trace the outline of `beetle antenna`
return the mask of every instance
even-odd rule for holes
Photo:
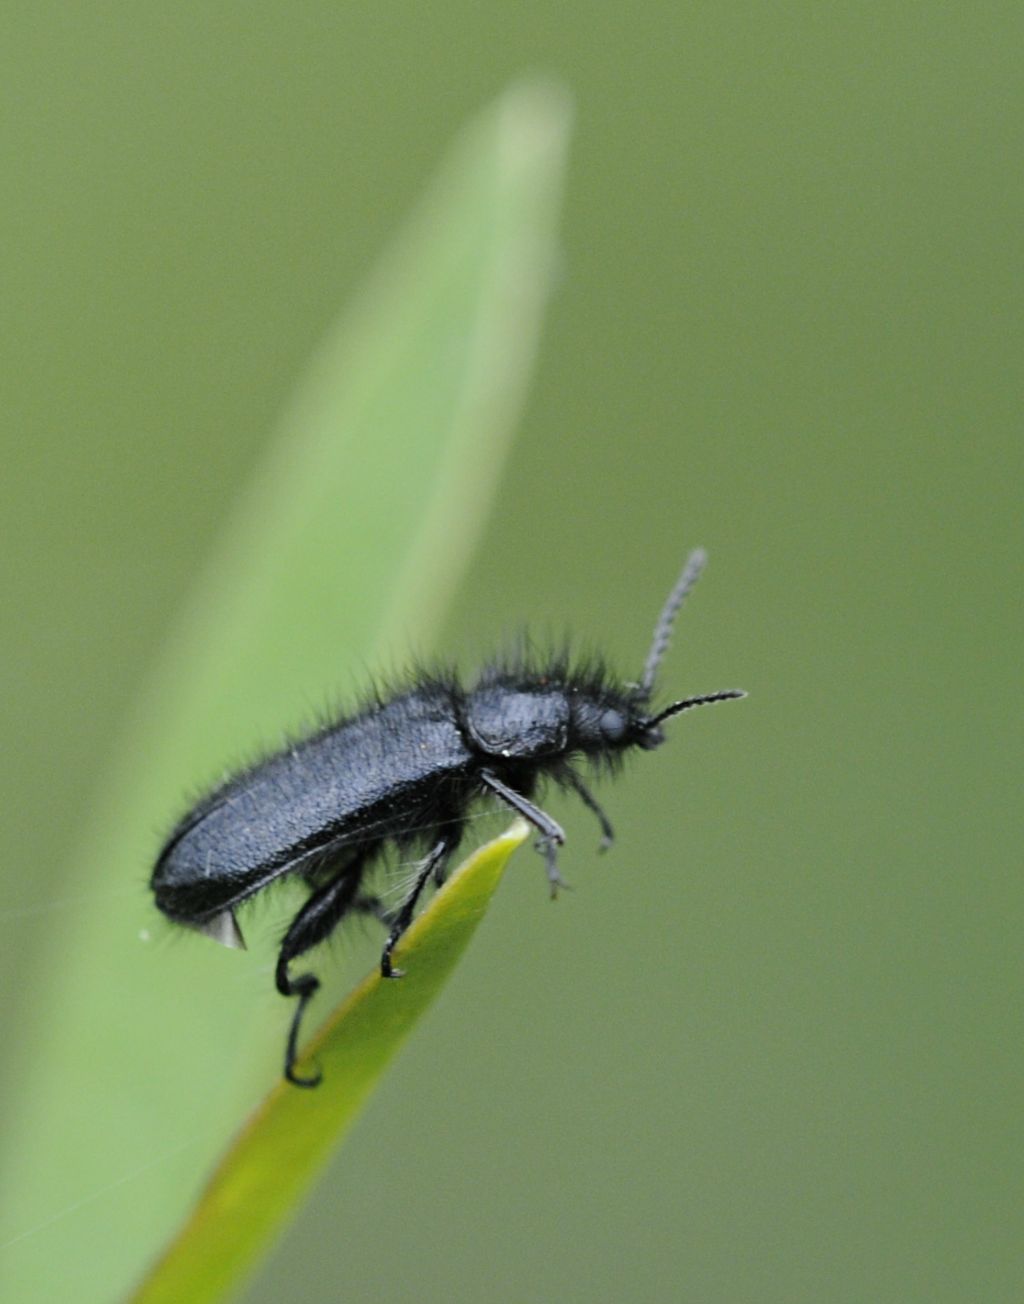
[[[647,727],[655,727],[666,719],[689,709],[696,707],[728,700],[740,699],[748,695],[742,690],[723,690],[718,692],[686,699],[672,704],[652,718],[644,722]]]
[[[691,552],[679,577],[664,605],[657,622],[639,686],[642,696],[649,697],[653,689],[658,667],[669,647],[674,623],[682,604],[702,573],[707,560],[707,553],[699,548]]]

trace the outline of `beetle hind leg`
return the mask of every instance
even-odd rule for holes
[[[285,997],[299,997],[286,1042],[284,1077],[294,1085],[311,1088],[317,1086],[322,1078],[319,1072],[311,1077],[302,1077],[295,1072],[300,1028],[305,1009],[320,986],[319,980],[312,972],[293,977],[289,973],[290,962],[326,938],[348,912],[379,914],[379,903],[372,897],[358,896],[361,875],[356,865],[349,865],[344,873],[325,884],[310,896],[293,920],[282,941],[275,972],[276,988]]]

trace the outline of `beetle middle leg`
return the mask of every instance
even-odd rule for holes
[[[404,972],[392,967],[391,958],[395,946],[412,921],[418,899],[431,876],[437,876],[442,870],[444,862],[455,848],[456,839],[449,835],[440,838],[421,863],[412,887],[399,907],[381,955],[380,966],[382,978],[400,978]]]
[[[344,871],[315,891],[301,908],[289,927],[281,944],[275,974],[276,987],[283,996],[297,996],[299,1000],[293,1016],[286,1044],[284,1077],[295,1085],[312,1088],[320,1083],[320,1074],[307,1078],[296,1075],[294,1067],[298,1054],[298,1037],[303,1014],[309,1002],[320,986],[320,980],[311,972],[292,978],[288,971],[290,961],[310,949],[329,935],[346,913],[354,912],[380,914],[380,905],[375,898],[359,896],[362,862],[361,858],[346,866]]]
[[[491,771],[484,769],[480,774],[481,781],[509,806],[534,826],[542,834],[536,846],[543,855],[552,898],[556,898],[559,888],[569,888],[558,871],[556,847],[564,845],[565,837],[563,829],[553,818],[529,800],[504,783]]]

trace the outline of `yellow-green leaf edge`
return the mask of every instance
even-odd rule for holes
[[[507,831],[468,857],[410,928],[396,950],[395,960],[406,973],[402,981],[385,981],[375,968],[335,1011],[305,1049],[297,1070],[304,1074],[320,1069],[324,1080],[317,1090],[301,1090],[280,1080],[252,1114],[220,1162],[191,1215],[135,1295],[132,1304],[205,1304],[223,1300],[240,1286],[290,1216],[354,1120],[388,1064],[453,971],[485,913],[512,852],[528,838],[528,827],[518,819]]]

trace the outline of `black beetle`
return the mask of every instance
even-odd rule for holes
[[[618,682],[597,662],[573,667],[565,656],[543,664],[527,654],[488,666],[467,691],[453,673],[418,674],[405,688],[373,701],[233,776],[198,801],[170,834],[150,879],[158,908],[173,921],[196,929],[229,946],[244,946],[233,910],[283,875],[300,874],[312,891],[283,937],[276,968],[276,986],[283,995],[299,997],[286,1044],[285,1076],[296,1085],[314,1086],[320,1077],[303,1078],[294,1073],[301,1015],[320,982],[312,973],[291,977],[289,962],[325,939],[347,914],[373,914],[390,927],[380,962],[384,977],[400,977],[390,961],[395,945],[410,923],[420,894],[432,876],[439,885],[465,830],[469,807],[490,793],[537,828],[553,896],[561,883],[554,850],[565,841],[562,828],[531,799],[542,776],[576,793],[601,823],[603,849],[612,843],[612,826],[573,766],[577,760],[612,766],[631,748],[654,749],[664,741],[662,722],[688,709],[745,695],[735,689],[679,700],[652,714],[649,703],[677,613],[704,566],[705,554],[692,552],[660,615],[639,683]],[[393,912],[363,890],[366,875],[388,845],[425,849],[408,894]]]

